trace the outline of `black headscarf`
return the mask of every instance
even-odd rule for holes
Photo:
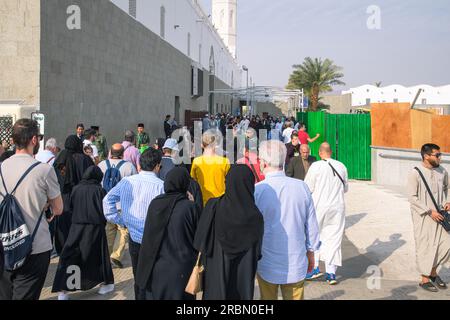
[[[106,221],[103,212],[103,208],[102,201],[106,194],[105,190],[101,187],[101,182],[103,178],[103,172],[96,166],[90,166],[85,172],[81,181],[73,190],[71,196],[72,223],[83,224],[88,224],[105,225]]]
[[[65,149],[61,151],[56,159],[54,164],[60,183],[62,193],[66,193],[71,192],[73,187],[77,185],[81,180],[85,170],[90,166],[94,164],[90,158],[83,153],[83,142],[75,135],[70,135],[65,142]],[[65,170],[65,176],[61,176],[61,170],[64,166]]]
[[[99,167],[95,166],[90,166],[85,172],[80,183],[81,184],[94,184],[101,185],[104,176],[103,173]]]
[[[263,216],[256,206],[254,196],[255,189],[254,182],[254,176],[251,170],[245,165],[234,165],[227,174],[226,179],[226,189],[225,193],[221,198],[210,201],[207,205],[200,220],[194,244],[196,248],[205,254],[210,255],[214,246],[213,242],[215,239],[219,241],[225,253],[230,254],[238,254],[246,251],[256,244],[257,242],[262,240],[264,228]]]
[[[190,183],[190,176],[187,170],[182,167],[176,167],[167,174],[164,184],[165,194],[159,196],[154,199],[149,206],[139,258],[136,277],[136,283],[138,287],[143,289],[147,287],[147,283],[152,273],[164,236],[168,224],[173,211],[177,202],[187,199],[187,193]]]

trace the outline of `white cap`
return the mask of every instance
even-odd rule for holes
[[[163,149],[168,149],[176,151],[179,151],[178,147],[178,143],[177,140],[173,139],[167,139],[163,147]]]

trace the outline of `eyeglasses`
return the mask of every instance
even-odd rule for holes
[[[442,155],[442,153],[437,153],[433,154],[430,154],[430,156],[434,156],[438,158],[440,158]]]

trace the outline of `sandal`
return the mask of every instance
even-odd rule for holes
[[[431,282],[424,283],[420,283],[419,286],[423,289],[427,291],[435,293],[439,291],[437,287],[430,281]]]
[[[438,276],[434,277],[430,277],[430,280],[441,289],[447,289],[447,285],[444,281],[443,283],[443,280]]]

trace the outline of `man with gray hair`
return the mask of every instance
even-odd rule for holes
[[[36,160],[42,163],[48,164],[51,166],[53,166],[56,157],[58,152],[57,151],[58,145],[57,147],[57,142],[55,138],[52,138],[48,139],[45,145],[45,150],[41,150],[35,157]]]
[[[140,157],[140,153],[138,148],[135,147],[135,145],[136,137],[134,132],[128,129],[125,133],[125,137],[123,142],[122,143],[124,150],[123,156],[123,160],[131,162],[135,167],[139,172],[140,170],[139,161]]]
[[[332,152],[330,145],[327,143],[322,143],[319,150],[319,155],[322,161],[318,161],[312,164],[306,176],[305,181],[311,191],[315,206],[320,232],[320,240],[322,244],[319,252],[315,253],[315,267],[312,273],[308,274],[307,280],[318,278],[322,275],[319,268],[319,260],[324,261],[326,270],[326,280],[331,285],[337,284],[336,275],[337,267],[342,266],[342,260],[341,245],[345,228],[345,206],[344,195],[348,190],[348,177],[347,170],[344,164],[331,158]]]
[[[255,196],[256,205],[263,215],[265,224],[262,251],[262,257],[258,265],[257,276],[262,300],[277,300],[279,286],[284,300],[304,300],[304,282],[307,273],[313,269],[314,263],[314,253],[320,247],[318,226],[313,202],[310,191],[304,182],[293,178],[287,177],[284,172],[284,167],[287,150],[282,142],[275,140],[261,142],[260,149],[260,157],[261,169],[267,179],[256,185]]]

